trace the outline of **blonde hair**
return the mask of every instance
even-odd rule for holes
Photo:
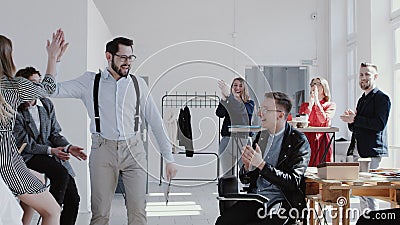
[[[323,88],[324,99],[323,97],[323,99],[327,102],[329,102],[331,98],[330,90],[328,82],[326,79],[320,77],[316,77],[311,80],[311,84],[317,79],[319,80]]]
[[[248,89],[247,83],[243,78],[239,77],[235,78],[232,82],[231,86],[231,90],[232,90],[234,82],[237,81],[238,81],[242,84],[243,90],[241,94],[241,98],[243,102],[248,102],[250,99],[250,97]]]
[[[0,120],[3,122],[7,121],[13,114],[11,114],[15,112],[9,104],[5,101],[4,97],[1,93],[1,82],[4,77],[5,76],[9,78],[13,78],[16,69],[12,56],[12,44],[11,40],[6,37],[2,35],[0,35]]]

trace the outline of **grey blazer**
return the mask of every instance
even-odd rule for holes
[[[39,132],[29,111],[27,110],[19,110],[17,115],[13,132],[18,148],[20,148],[23,143],[28,143],[21,154],[25,162],[29,161],[35,154],[42,154],[47,155],[48,147],[63,147],[69,144],[66,138],[60,134],[61,128],[56,118],[54,106],[50,99],[46,98],[41,98],[40,100],[44,106],[38,106],[41,127]],[[55,159],[63,165],[68,171],[73,178],[75,174],[69,162],[60,160],[56,156]]]

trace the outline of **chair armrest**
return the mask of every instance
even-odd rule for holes
[[[218,196],[217,198],[218,200],[227,201],[233,201],[231,200],[240,201],[256,201],[262,204],[266,204],[269,200],[269,199],[261,195],[257,194],[250,194],[252,193],[247,194],[231,193],[227,193],[222,196]]]

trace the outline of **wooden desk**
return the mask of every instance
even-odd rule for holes
[[[323,203],[330,204],[338,215],[332,219],[332,224],[338,225],[341,221],[343,225],[349,225],[351,215],[349,215],[350,209],[350,194],[353,196],[371,196],[391,202],[393,208],[400,206],[400,178],[370,177],[361,177],[357,180],[324,180],[311,173],[307,172],[306,175],[306,195],[318,196],[318,198],[309,198],[310,204],[310,208],[315,206],[315,202],[319,201]],[[312,212],[310,214],[310,224],[314,224],[314,216]],[[339,218],[339,212],[343,212],[342,218]]]
[[[329,148],[332,144],[333,148],[333,161],[335,161],[335,133],[338,132],[339,132],[339,128],[335,127],[309,127],[305,128],[295,128],[298,130],[304,133],[323,133],[332,134],[330,141],[328,143],[324,149],[323,146],[319,146],[318,149],[318,151],[323,151],[324,153],[323,158],[325,158],[329,150]],[[310,159],[311,163],[315,162],[317,156],[314,156],[316,157]],[[325,137],[323,143],[325,145],[327,141]]]

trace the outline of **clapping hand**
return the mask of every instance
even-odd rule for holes
[[[352,111],[351,109],[347,109],[344,113],[344,114],[339,117],[343,120],[341,121],[343,121],[347,123],[354,123],[355,115],[356,117],[356,112]]]
[[[265,163],[264,159],[263,161],[262,153],[258,144],[256,144],[256,149],[254,150],[251,146],[247,145],[248,146],[243,147],[242,152],[242,160],[244,164],[246,170],[249,170],[250,166],[259,167],[257,168],[261,169],[264,167]]]
[[[312,88],[311,92],[310,93],[309,103],[309,107],[311,107],[316,103],[314,102],[318,101],[318,89],[316,85],[315,84]]]

